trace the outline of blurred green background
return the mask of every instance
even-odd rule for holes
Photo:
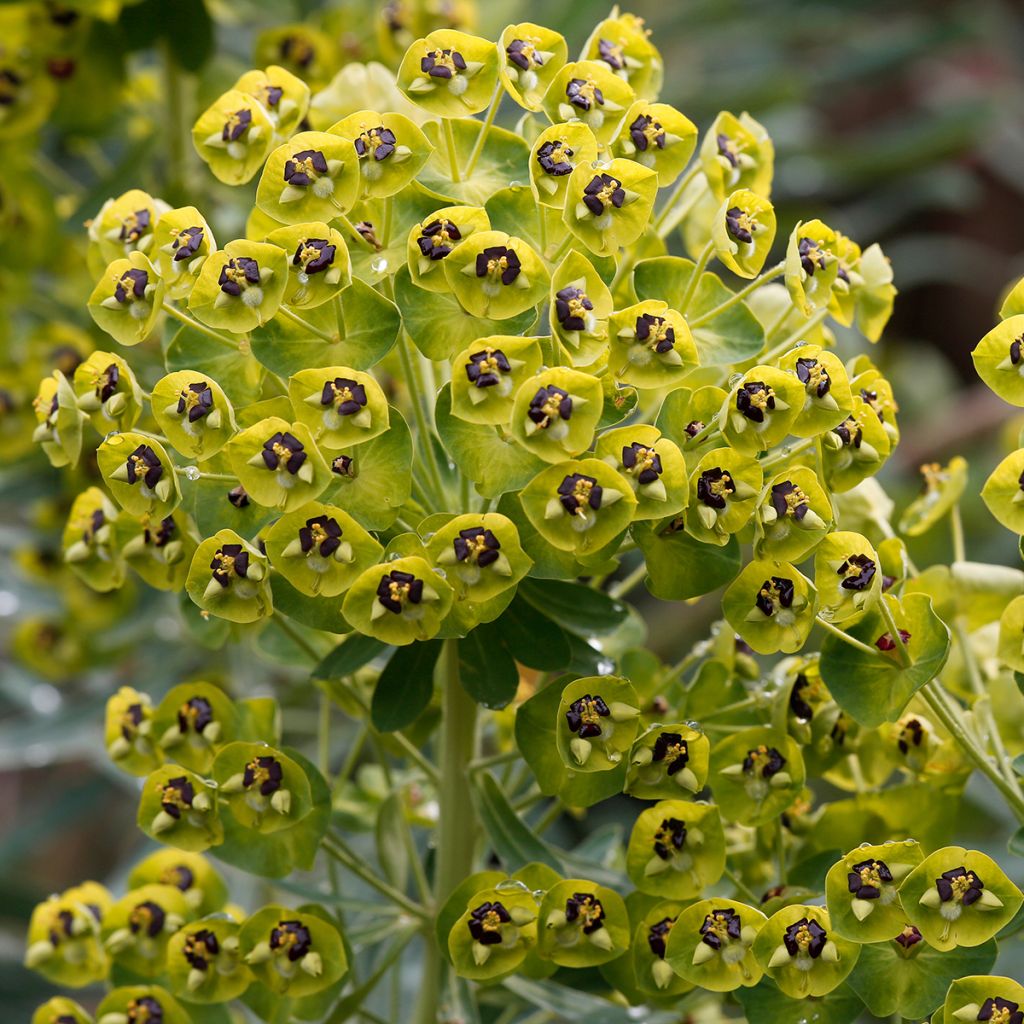
[[[1010,0],[639,0],[630,8],[646,19],[666,62],[664,97],[704,128],[719,109],[748,110],[768,127],[777,149],[775,193],[782,237],[798,217],[818,216],[864,245],[878,240],[893,263],[899,295],[894,319],[873,356],[893,380],[901,409],[902,442],[881,478],[901,509],[917,491],[917,465],[961,452],[970,460],[972,484],[964,508],[969,557],[1018,565],[1014,541],[993,523],[976,498],[981,483],[1017,436],[1011,410],[975,381],[968,353],[990,327],[1002,292],[1024,269],[1024,16]],[[312,688],[245,647],[211,654],[183,634],[172,600],[137,587],[108,597],[87,592],[53,564],[68,499],[89,477],[88,467],[72,482],[17,439],[10,410],[0,403],[0,789],[0,1003],[6,1020],[23,1020],[51,989],[19,967],[25,926],[33,904],[49,892],[93,876],[114,885],[145,846],[134,825],[135,783],[110,769],[101,742],[103,702],[117,685],[131,684],[156,695],[188,675],[228,676],[247,694],[276,691],[286,705],[286,727],[297,746],[313,744],[315,705]],[[315,19],[348,56],[371,52],[376,3],[331,4],[210,0],[205,20],[201,0],[134,4],[113,22],[80,20],[73,64],[47,63],[62,96],[40,134],[0,141],[0,299],[4,306],[0,386],[33,390],[39,376],[62,359],[74,325],[89,331],[81,253],[82,222],[108,197],[134,185],[205,209],[225,196],[182,148],[166,141],[176,122],[187,126],[204,103],[253,63],[256,38],[264,28],[290,20]],[[576,49],[608,7],[588,0],[488,1],[479,8],[479,31],[494,38],[506,22],[533,19],[562,31]],[[704,633],[717,608],[714,597],[691,607],[645,602],[653,648],[673,661]],[[984,787],[972,788],[971,829],[998,853],[1005,830]],[[164,60],[175,40],[183,40],[199,75],[166,79]],[[951,558],[944,534],[914,541],[911,552],[919,565]],[[0,31],[11,9],[28,5],[0,5]]]

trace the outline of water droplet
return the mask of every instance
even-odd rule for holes
[[[495,885],[496,890],[504,892],[520,892],[529,893],[530,891],[527,885],[520,880],[511,878],[500,882]]]
[[[104,442],[112,446],[123,444],[123,438],[121,438],[118,431],[114,430],[107,433],[104,437]]]
[[[508,187],[511,189],[517,189],[522,187],[522,183],[517,180],[510,180]]]
[[[373,272],[378,274],[382,274],[388,270],[388,260],[382,256],[378,256],[371,260],[370,267]]]
[[[444,579],[448,578],[445,570],[441,568],[435,567],[434,570],[435,574]]]
[[[183,473],[188,480],[195,481],[201,478],[201,472],[197,466],[186,466]]]
[[[402,556],[397,552],[392,552],[386,556],[386,561],[394,561]]]
[[[743,379],[743,374],[738,373],[730,375],[728,382],[730,389],[735,388]]]
[[[299,282],[304,285],[309,282],[309,277],[305,272],[301,272],[296,275]]]

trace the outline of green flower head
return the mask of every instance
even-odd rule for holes
[[[771,557],[799,562],[826,536],[833,519],[832,509],[827,495],[821,486],[814,470],[802,466],[779,474],[767,480],[757,512],[755,551],[758,558]]]
[[[436,636],[451,607],[454,597],[452,587],[423,557],[412,555],[387,561],[366,570],[356,579],[346,594],[342,609],[345,618],[355,629],[388,643],[399,646]]]
[[[230,185],[241,185],[253,178],[263,165],[274,146],[275,138],[274,126],[263,103],[245,91],[231,89],[221,96],[199,116],[192,130],[193,143],[198,153],[218,180]]]
[[[628,82],[638,96],[651,99],[656,97],[660,89],[663,76],[663,63],[660,53],[651,41],[651,31],[646,28],[644,19],[629,13],[620,14],[616,7],[611,16],[596,25],[583,48],[583,56],[587,59],[605,64],[614,75]]]
[[[994,518],[1007,529],[1018,534],[1024,534],[1024,471],[1024,448],[1015,451],[1002,460],[989,477],[982,490],[981,495],[986,506]]]
[[[370,374],[342,366],[330,366],[325,368],[300,370],[288,380],[289,395],[296,418],[305,430],[315,438],[316,444],[330,451],[339,451],[372,439],[388,429],[390,412],[383,390],[377,380]]]
[[[609,364],[617,379],[641,389],[660,389],[680,383],[698,363],[697,350],[685,318],[662,301],[646,300],[610,315],[608,328],[610,343],[608,355]]]
[[[556,884],[547,891],[539,911],[538,936],[538,951],[541,957],[565,967],[587,967],[607,962],[624,953],[629,948],[630,934],[628,913],[622,898],[612,890],[583,879],[567,879]]]
[[[187,906],[179,889],[171,885],[150,884],[131,891],[111,906],[104,915],[102,932],[105,949],[117,964],[143,978],[157,978],[164,972],[168,939],[185,924]]]
[[[510,974],[519,968],[536,945],[538,906],[532,893],[515,883],[504,885],[500,884],[496,887],[479,891],[467,902],[466,909],[453,925],[447,939],[449,954],[460,976],[481,981],[495,980]]]
[[[810,582],[789,562],[769,560],[755,560],[748,564],[726,590],[723,600],[724,615],[733,628],[757,653],[770,654],[778,652],[794,653],[803,646],[814,623],[817,596]]]
[[[95,1024],[148,1024],[159,1021],[163,1024],[190,1024],[191,1016],[182,1008],[181,1004],[164,989],[158,986],[141,985],[115,988],[106,995],[96,1010]]]
[[[135,865],[128,877],[128,887],[134,889],[149,884],[160,884],[173,886],[181,892],[188,908],[190,918],[221,911],[227,900],[227,890],[224,880],[203,855],[174,849],[159,849],[149,855]]]
[[[638,799],[670,799],[682,793],[694,795],[706,785],[709,768],[710,744],[705,734],[684,723],[671,723],[665,725],[657,724],[650,727],[637,739],[631,751],[625,790]]]
[[[156,269],[146,256],[134,250],[125,258],[115,260],[109,265],[90,296],[88,304],[89,311],[95,323],[121,345],[132,346],[144,341],[152,333],[161,309],[165,287]]]
[[[452,359],[451,402],[453,415],[468,422],[501,426],[507,425],[511,419],[516,392],[525,381],[538,373],[542,363],[541,339],[511,335],[495,335],[476,340]]]
[[[312,811],[312,798],[307,775],[294,760],[281,752],[261,743],[234,742],[226,745],[218,753],[211,772],[232,815],[243,828],[252,829],[262,834],[270,834],[294,826]]]
[[[310,88],[303,80],[282,67],[272,64],[263,69],[254,69],[243,74],[234,85],[234,90],[250,95],[261,104],[277,134],[286,137],[293,133],[306,116],[310,101]]]
[[[476,514],[472,513],[454,517],[427,539],[426,550],[435,563],[444,570],[449,583],[454,589],[458,598],[480,603],[490,600],[516,586],[530,569],[532,561],[522,548],[515,525],[505,516],[495,513]]]
[[[77,575],[96,591],[105,592],[121,586],[124,581],[124,560],[118,545],[114,526],[117,511],[101,489],[92,486],[75,498],[62,537],[62,547],[65,561]]]
[[[412,281],[419,287],[434,292],[449,292],[449,287],[443,269],[444,263],[459,246],[475,233],[490,232],[491,226],[486,210],[482,207],[464,206],[452,206],[439,209],[429,214],[413,226],[409,233],[407,247],[407,263]]]
[[[564,65],[552,81],[543,99],[543,107],[553,123],[580,121],[593,131],[599,142],[606,144],[612,140],[623,115],[636,99],[635,91],[604,62],[599,60],[584,60]]]
[[[108,199],[88,225],[88,234],[90,246],[90,269],[96,264],[103,266],[116,260],[127,258],[133,251],[152,256],[155,229],[162,214],[168,209],[167,204],[138,189],[132,189],[115,198]]]
[[[203,264],[189,299],[189,310],[201,321],[211,327],[242,335],[267,322],[276,314],[288,283],[288,253],[279,246],[247,240],[235,240],[210,255]]]
[[[473,316],[501,320],[516,316],[537,305],[548,292],[549,276],[546,267],[536,250],[524,240],[498,231],[476,231],[442,262],[448,286],[464,309]]]
[[[787,248],[785,264],[785,282],[794,306],[808,316],[817,309],[827,308],[831,300],[833,287],[838,275],[839,263],[836,255],[837,241],[835,232],[819,220],[798,223],[791,234]]]
[[[672,184],[684,170],[692,155],[697,141],[697,127],[676,108],[664,103],[651,103],[639,99],[627,111],[620,126],[618,135],[612,144],[614,154],[631,159],[657,173],[659,186],[664,187]]]
[[[865,537],[855,532],[835,531],[827,535],[815,551],[814,577],[820,605],[819,615],[836,624],[858,622],[869,609],[876,604],[882,591],[883,569],[878,554]]]
[[[331,986],[347,972],[348,964],[342,940],[335,925],[318,911],[307,910],[299,911],[268,905],[244,921],[238,936],[242,958],[258,981],[274,992],[297,998],[321,991]]]
[[[109,435],[97,449],[97,460],[101,472],[115,499],[125,511],[134,516],[148,515],[156,519],[166,518],[176,508],[181,499],[175,466],[161,443],[152,436],[128,431]]]
[[[765,129],[745,111],[739,118],[724,110],[717,117],[705,135],[700,148],[700,161],[710,192],[719,203],[724,202],[729,195],[741,189],[748,190],[766,198],[770,197],[774,165],[774,146]]]
[[[130,429],[137,421],[141,413],[143,399],[142,392],[131,369],[124,359],[114,353],[95,351],[74,370],[73,385],[79,408],[88,415],[93,426],[102,435],[109,431]]]
[[[707,887],[715,884],[721,877],[725,867],[725,840],[718,808],[711,804],[690,802],[678,799],[663,800],[641,812],[632,830],[626,856],[627,871],[632,882],[640,891],[666,898],[686,900],[696,897]]]
[[[458,118],[485,110],[492,97],[498,79],[499,59],[493,42],[463,32],[442,29],[412,43],[407,50],[398,71],[398,86],[410,100],[433,115],[446,118]]]
[[[751,825],[767,823],[787,809],[799,794],[805,782],[805,770],[800,748],[791,737],[769,728],[758,727],[733,734],[712,749],[710,783],[722,812],[728,819]]]
[[[1024,673],[1024,595],[1019,595],[1009,602],[1001,615],[999,624],[998,655],[1000,661],[1014,671]]]
[[[630,750],[635,739],[639,722],[639,699],[631,684],[623,678],[608,676],[579,678],[563,689],[557,711],[555,724],[558,752],[564,765],[574,771],[589,772],[607,771],[619,765]]]
[[[219,915],[185,925],[168,941],[166,954],[168,979],[172,990],[187,1002],[203,1004],[225,1003],[242,995],[252,982],[252,974],[241,960],[238,922]]]
[[[137,822],[141,831],[156,841],[190,852],[200,852],[223,842],[223,827],[219,819],[216,790],[198,775],[178,765],[168,764],[151,773],[146,780],[139,803]]]
[[[947,992],[943,1006],[932,1016],[934,1021],[939,1014],[944,1024],[964,1024],[964,1022],[989,1021],[993,1024],[1018,1024],[1024,1014],[1024,986],[1009,978],[985,974],[960,978],[952,982]]]
[[[162,765],[164,759],[162,752],[155,741],[152,730],[153,709],[149,696],[130,687],[123,686],[107,700],[105,712],[104,743],[111,760],[123,771],[136,776],[144,776]]]
[[[432,147],[418,125],[404,115],[395,113],[377,113],[371,110],[360,110],[337,122],[328,129],[329,133],[351,140],[357,157],[361,181],[359,199],[393,196],[410,183],[430,157]]]
[[[763,975],[763,970],[754,955],[752,947],[757,936],[767,919],[761,911],[733,900],[716,897],[700,901],[684,909],[677,918],[668,942],[666,959],[677,974],[700,988],[716,992],[725,992],[756,985]]]
[[[568,181],[563,218],[568,229],[595,255],[608,256],[617,253],[621,246],[629,246],[637,240],[647,227],[658,188],[658,179],[655,172],[632,160],[616,158],[596,166],[590,161],[576,165]]]
[[[572,173],[577,166],[590,165],[598,158],[598,142],[590,128],[582,122],[571,121],[551,125],[540,132],[533,144],[529,160],[529,169],[531,184],[537,201],[544,206],[559,210],[564,208]]]
[[[118,515],[114,525],[114,531],[121,554],[126,564],[131,568],[149,585],[156,589],[168,591],[181,591],[199,538],[194,523],[179,507],[172,515],[157,517],[148,513],[137,517],[124,512]]]
[[[154,418],[171,445],[184,456],[202,461],[216,455],[237,431],[234,412],[231,402],[217,381],[198,371],[179,370],[162,377],[153,387],[151,405]]]
[[[828,911],[820,906],[786,906],[775,913],[762,927],[754,943],[754,953],[763,969],[789,998],[802,999],[808,996],[823,996],[837,988],[853,969],[860,954],[860,946],[834,933]]]
[[[596,446],[596,455],[619,472],[627,480],[637,499],[637,507],[633,514],[633,520],[658,519],[680,513],[686,506],[689,495],[685,461],[678,447],[655,427],[643,424],[608,431],[601,435]]]
[[[112,901],[110,895],[104,887],[94,882],[86,882],[62,893],[52,895],[33,909],[26,938],[25,966],[43,976],[56,985],[78,988],[103,980],[108,975],[109,961],[100,937],[101,922]]]
[[[596,363],[608,349],[608,319],[614,307],[611,291],[586,256],[571,249],[552,274],[549,313],[549,320],[553,336],[557,339],[572,365],[585,367]]]
[[[45,1003],[39,1006],[33,1014],[30,1024],[92,1024],[92,1018],[78,1003],[66,997],[58,996],[50,999]]]
[[[792,349],[779,359],[779,367],[795,375],[804,388],[805,396],[802,408],[790,431],[797,437],[812,437],[834,428],[852,413],[853,399],[849,378],[845,368],[836,355],[818,345],[803,344]]]
[[[725,437],[733,447],[747,455],[768,449],[783,440],[795,422],[804,406],[804,389],[797,378],[775,367],[756,366],[746,372],[733,389],[719,414],[719,424]]]
[[[732,193],[725,199],[712,222],[711,235],[717,257],[727,268],[740,277],[752,279],[759,274],[774,242],[776,230],[776,216],[770,200],[748,189],[743,189]]]
[[[645,995],[667,997],[683,995],[692,989],[693,985],[676,972],[667,960],[667,952],[673,930],[684,905],[677,901],[659,900],[645,912],[634,930],[631,954],[632,979],[640,993]],[[628,905],[631,912],[631,921],[636,917],[633,905]]]
[[[922,489],[918,496],[904,512],[900,519],[900,531],[908,536],[918,536],[926,532],[945,517],[962,496],[969,480],[967,461],[960,456],[955,456],[944,466],[936,462],[922,464],[919,468],[922,481]]]
[[[238,713],[230,697],[215,684],[199,681],[180,684],[171,688],[164,696],[153,714],[150,735],[165,757],[191,770],[202,773],[209,772],[217,752],[226,744],[234,741],[239,728]]]
[[[510,97],[519,105],[530,111],[540,111],[543,98],[551,82],[566,62],[568,50],[566,41],[562,35],[545,27],[531,23],[507,25],[498,41],[499,60],[498,69],[501,84]]]
[[[882,422],[864,399],[855,393],[852,398],[852,409],[849,415],[822,437],[825,477],[830,489],[838,493],[847,492],[877,472],[891,452],[892,442]]]
[[[288,262],[289,276],[283,299],[285,304],[296,309],[311,309],[337,298],[350,283],[352,277],[350,256],[344,237],[337,229],[329,227],[324,222],[307,222],[278,228],[267,235],[266,241],[292,254]]]
[[[727,446],[710,450],[702,455],[689,478],[690,495],[687,513],[687,525],[694,536],[706,543],[724,544],[750,521],[763,485],[763,471],[755,458],[738,453]]]
[[[202,609],[221,618],[240,623],[253,622],[269,615],[273,608],[268,575],[269,564],[265,555],[232,530],[222,530],[199,545],[193,558],[186,582],[186,590],[192,601]]]
[[[511,420],[511,434],[524,447],[546,461],[554,463],[583,452],[589,448],[603,408],[603,390],[599,378],[573,369],[554,367],[524,381],[516,391]]]
[[[153,233],[153,241],[150,256],[165,286],[167,297],[173,299],[188,298],[203,262],[216,248],[216,242],[209,226],[203,216],[196,208],[190,206],[170,210],[162,214]]]

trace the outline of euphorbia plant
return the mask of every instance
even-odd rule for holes
[[[891,526],[891,503],[873,478],[900,439],[891,385],[867,355],[843,358],[830,322],[878,341],[896,295],[885,258],[814,218],[796,224],[774,264],[773,144],[753,117],[722,112],[700,142],[691,121],[657,96],[662,61],[640,19],[613,11],[570,62],[566,40],[548,27],[512,24],[496,43],[455,29],[434,30],[409,45],[392,85],[403,111],[357,109],[327,123],[322,94],[276,64],[249,72],[199,116],[192,138],[214,176],[233,186],[259,179],[243,237],[215,244],[216,211],[168,205],[136,190],[109,200],[91,224],[90,259],[100,270],[88,310],[116,344],[162,352],[165,375],[139,383],[130,350],[94,353],[69,380],[58,370],[38,388],[36,439],[56,466],[77,462],[94,431],[101,482],[76,500],[63,540],[68,564],[98,591],[120,587],[128,570],[182,598],[197,643],[269,644],[322,687],[326,726],[334,703],[363,726],[355,749],[336,750],[325,727],[317,765],[285,743],[275,702],[245,695],[245,681],[185,680],[164,696],[126,687],[109,698],[105,736],[112,762],[142,780],[137,824],[166,849],[138,865],[120,899],[89,882],[40,904],[31,924],[26,962],[59,985],[109,981],[98,1024],[216,1019],[206,1007],[240,1002],[264,1021],[378,1019],[376,988],[415,956],[418,992],[400,1020],[526,1020],[535,1009],[568,1018],[672,1020],[701,1007],[711,1021],[738,1001],[751,1023],[876,1017],[1019,1021],[1024,1004],[1011,980],[984,977],[1023,900],[1017,886],[987,854],[955,846],[955,815],[921,809],[957,806],[971,772],[983,773],[1024,823],[1013,720],[995,721],[990,696],[1023,663],[1024,574],[967,562],[957,504],[966,480],[962,460],[922,467],[926,492]],[[721,591],[721,616],[707,639],[672,665],[648,651],[638,586],[685,616],[689,600]],[[1016,292],[978,351],[979,370],[1004,397],[1017,402],[1023,316]],[[566,810],[578,814],[624,793],[630,838],[561,849],[543,834]],[[374,748],[381,786],[373,822],[347,812],[363,738]],[[984,494],[997,519],[1018,528],[1019,452],[998,467]],[[949,519],[954,562],[918,571],[902,542]],[[267,906],[232,904],[211,857],[268,880]],[[43,1021],[89,1018],[62,996],[40,1011]],[[328,887],[284,880],[328,864]],[[513,132],[494,124],[502,106],[523,110]],[[374,892],[376,906],[351,897],[348,875]],[[374,828],[377,857],[364,856],[356,831]]]

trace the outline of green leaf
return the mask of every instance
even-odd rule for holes
[[[378,678],[371,702],[371,719],[375,727],[382,732],[396,731],[410,725],[425,709],[430,702],[433,692],[433,671],[443,645],[439,639],[412,643],[398,648]]]
[[[847,982],[876,1017],[887,1018],[896,1014],[916,1020],[925,1017],[942,1004],[950,984],[956,979],[973,975],[987,975],[997,958],[997,943],[993,938],[976,947],[959,947],[943,954],[926,943],[919,943],[910,957],[901,956],[900,947],[894,941],[864,945],[857,963]]]
[[[509,438],[502,438],[493,426],[471,423],[451,414],[450,384],[445,384],[439,392],[435,410],[435,419],[439,435],[448,453],[465,474],[474,481],[478,492],[484,497],[495,498],[506,492],[520,490],[545,467],[545,463]]]
[[[692,332],[702,366],[744,362],[760,352],[764,344],[764,331],[758,319],[741,300]],[[634,270],[634,287],[639,300],[662,299],[671,307],[679,309],[695,267],[692,261],[673,256],[665,256],[641,261]],[[730,299],[734,293],[724,285],[717,275],[705,271],[686,310],[688,320],[692,322]]]
[[[672,532],[659,532],[659,527],[642,523],[633,525],[633,534],[645,558],[648,574],[647,587],[651,594],[663,600],[686,600],[706,594],[731,582],[740,570],[741,562],[740,546],[736,536],[731,536],[725,546],[705,544],[695,539],[683,530]]]
[[[461,685],[475,701],[490,709],[497,709],[505,706],[515,697],[519,682],[519,674],[513,657],[504,639],[502,631],[493,624],[485,623],[472,630],[458,645]]]
[[[859,723],[870,728],[898,719],[914,694],[941,671],[949,653],[950,631],[933,610],[930,598],[921,594],[908,594],[901,603],[907,621],[900,625],[911,633],[908,649],[915,660],[911,666],[903,669],[894,653],[874,653],[876,641],[890,630],[878,612],[873,612],[847,632],[873,649],[871,653],[860,650],[829,634],[822,645],[820,663],[821,675],[837,703]]]
[[[310,597],[303,594],[278,572],[272,572],[270,580],[275,610],[300,623],[311,628],[337,634],[347,633],[352,629],[341,614],[341,598]]]
[[[492,230],[505,232],[512,235],[529,239],[539,237],[539,216],[543,216],[544,207],[538,205],[531,189],[526,185],[515,185],[510,187],[502,188],[495,192],[487,199],[484,205],[487,212]]]
[[[519,136],[496,126],[491,126],[472,174],[458,182],[452,181],[447,145],[438,121],[428,121],[422,128],[435,149],[431,157],[418,176],[421,185],[441,197],[472,205],[481,206],[498,190],[516,181],[525,182],[530,151],[528,144]],[[467,117],[447,121],[452,129],[460,165],[464,165],[477,140],[481,125],[479,121]]]
[[[546,581],[542,583],[525,579],[520,586],[520,595],[535,608],[567,630],[584,637],[599,637],[611,632],[625,620],[629,611],[628,606],[605,593],[580,584],[560,581]]]
[[[465,310],[454,296],[446,292],[434,292],[419,288],[411,280],[408,269],[404,267],[394,277],[396,302],[403,313],[403,325],[415,345],[424,355],[433,360],[446,361],[478,339],[494,335],[510,335],[525,334],[535,320],[535,312],[532,308],[514,317],[500,321],[474,316]]]
[[[856,1019],[863,1009],[861,1001],[848,985],[844,983],[824,997],[810,997],[798,1000],[790,998],[782,993],[777,986],[767,978],[754,987],[737,989],[735,995],[743,1007],[749,1024],[807,1024],[811,1021],[821,1024],[849,1024]]]
[[[190,370],[208,374],[216,380],[236,408],[251,404],[259,398],[262,373],[260,363],[252,356],[219,342],[192,328],[183,326],[172,336],[165,349],[165,363],[167,371]]]
[[[562,629],[527,601],[517,595],[508,608],[495,623],[512,655],[523,665],[543,671],[557,671],[565,668],[570,661],[571,653],[568,638]]]
[[[394,347],[401,327],[401,316],[396,305],[371,286],[354,278],[352,282],[340,295],[344,336],[340,341],[327,342],[279,315],[251,334],[252,353],[266,368],[285,379],[304,369],[332,366],[344,366],[364,371],[374,366]],[[337,337],[339,327],[335,302],[328,302],[314,308],[300,311],[301,318],[320,331]]]
[[[390,649],[388,645],[378,639],[360,634],[353,634],[337,646],[314,668],[312,678],[327,680],[342,678],[352,675],[359,669],[372,661],[383,652]]]
[[[516,813],[498,784],[490,773],[484,772],[478,776],[472,791],[474,802],[478,815],[498,857],[503,861],[507,870],[514,871],[531,862],[543,863],[562,874],[564,869],[552,848],[535,835]]]

